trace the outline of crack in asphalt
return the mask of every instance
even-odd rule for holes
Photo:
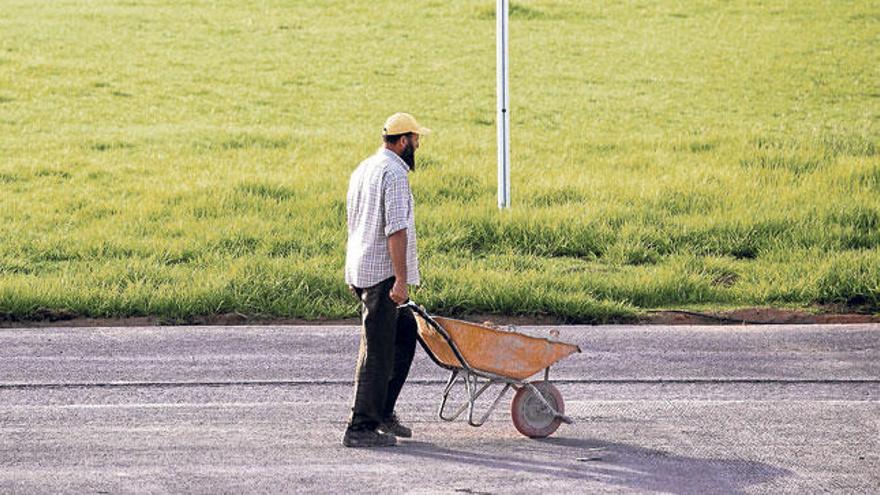
[[[0,383],[0,390],[31,389],[115,388],[204,387],[255,386],[330,386],[353,385],[353,380],[245,380],[243,381],[212,381],[168,382],[154,381],[132,382],[30,383]],[[754,378],[732,378],[728,379],[565,379],[549,380],[555,384],[611,384],[634,385],[667,384],[761,384],[784,385],[810,385],[814,384],[831,385],[880,385],[880,379],[776,379]],[[447,380],[427,379],[409,379],[406,383],[418,385],[445,385]]]

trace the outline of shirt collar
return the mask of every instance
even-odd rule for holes
[[[407,164],[404,162],[402,158],[392,151],[383,146],[379,148],[379,153],[389,158],[403,168],[404,171],[408,173],[410,170]]]

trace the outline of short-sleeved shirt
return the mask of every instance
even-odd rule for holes
[[[408,179],[409,168],[403,160],[394,152],[382,147],[376,154],[363,161],[351,175],[347,197],[347,216],[348,238],[345,271],[345,283],[361,288],[370,287],[394,275],[387,239],[391,235],[403,229],[407,230],[406,256],[407,260],[407,284],[418,285],[420,280],[416,247],[416,234],[414,216],[414,202]]]

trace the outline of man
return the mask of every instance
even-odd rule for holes
[[[419,147],[419,137],[431,131],[419,125],[410,114],[398,113],[388,118],[382,132],[384,144],[375,154],[362,162],[352,174],[347,195],[347,216],[348,236],[345,279],[352,291],[361,300],[362,334],[356,369],[353,407],[343,439],[345,447],[373,447],[394,445],[397,437],[411,437],[411,430],[400,423],[394,409],[401,389],[407,377],[415,350],[417,326],[411,309],[397,307],[408,300],[408,285],[420,284],[412,196],[407,174],[415,169],[415,152]]]

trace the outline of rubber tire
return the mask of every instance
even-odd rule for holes
[[[548,422],[549,413],[540,422],[532,421],[526,409],[529,408],[534,416],[535,401],[539,401],[529,387],[521,387],[516,393],[511,404],[511,415],[515,428],[522,434],[531,438],[544,438],[554,433],[563,421],[557,417]],[[555,386],[546,381],[531,382],[560,414],[564,414],[564,402],[561,394]]]

